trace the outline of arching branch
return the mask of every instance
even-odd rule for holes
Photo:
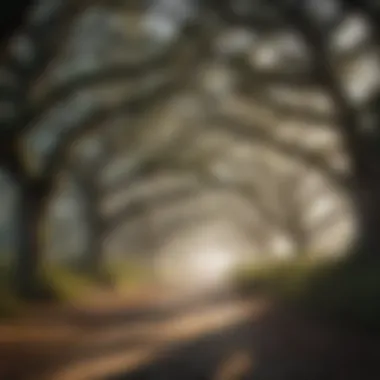
[[[176,83],[169,81],[157,89],[148,91],[131,98],[123,99],[115,104],[106,106],[102,109],[100,108],[89,116],[87,120],[77,128],[73,128],[68,131],[63,133],[58,145],[50,156],[46,161],[46,164],[42,172],[41,178],[46,179],[52,179],[50,182],[50,187],[54,185],[54,178],[64,163],[66,155],[70,148],[77,139],[88,133],[104,126],[111,117],[120,112],[132,113],[140,112],[151,105],[154,102],[159,102],[174,91],[176,87]],[[52,189],[46,189],[49,191]]]
[[[346,189],[349,185],[348,178],[340,173],[333,169],[328,161],[320,155],[303,148],[276,138],[273,134],[266,131],[268,130],[264,125],[257,128],[249,123],[229,116],[221,115],[223,116],[216,117],[210,127],[211,128],[226,130],[244,139],[248,139],[252,141],[256,141],[264,144],[273,149],[273,150],[305,163],[314,168],[327,177],[329,180],[340,188]]]

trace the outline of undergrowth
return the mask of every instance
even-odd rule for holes
[[[329,261],[303,259],[277,262],[269,262],[242,268],[236,272],[235,285],[240,292],[251,294],[257,293],[266,294],[280,301],[293,304],[316,316],[336,321],[345,326],[376,332],[380,332],[380,262],[362,262],[356,259],[352,259]]]

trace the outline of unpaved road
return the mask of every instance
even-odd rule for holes
[[[371,380],[380,379],[380,340],[376,337],[365,337],[319,324],[303,318],[293,311],[279,311],[270,307],[259,316],[216,332],[207,334],[199,339],[188,343],[167,353],[165,357],[132,373],[128,373],[109,379],[116,380],[245,380]]]
[[[231,295],[210,295],[189,300],[170,299],[158,302],[147,299],[135,304],[122,299],[107,297],[97,303],[72,306],[60,311],[53,311],[15,325],[0,325],[0,380],[94,380],[98,379],[121,380],[191,380],[234,380],[243,379],[266,380],[323,380],[356,379],[365,380],[380,379],[380,346],[377,337],[364,337],[324,326],[303,318],[293,311],[278,310],[274,305],[263,299],[244,299]]]
[[[267,306],[262,302],[252,302],[229,296],[213,294],[186,300],[176,297],[131,302],[127,299],[115,299],[111,301],[111,296],[100,301],[53,310],[47,310],[17,323],[0,325],[0,379],[70,380],[105,379],[115,375],[133,372],[158,360],[168,352],[200,338],[206,334],[214,333],[239,324],[261,314]]]

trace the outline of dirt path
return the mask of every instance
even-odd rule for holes
[[[94,380],[98,379],[127,380],[170,380],[174,379],[217,380],[253,379],[258,380],[323,380],[356,379],[365,380],[380,379],[380,347],[378,339],[359,336],[317,324],[292,311],[277,310],[271,303],[261,299],[243,299],[229,295],[209,295],[201,298],[183,300],[170,297],[158,299],[154,298],[118,299],[107,296],[97,301],[39,315],[16,326],[0,326],[0,379],[9,380]]]
[[[19,322],[0,326],[0,379],[72,380],[89,379],[104,379],[112,375],[132,371],[147,365],[161,357],[164,352],[174,347],[197,339],[207,333],[220,330],[248,319],[264,310],[264,305],[258,302],[254,304],[226,296],[213,295],[184,300],[177,297],[142,297],[135,299],[128,298],[97,297],[90,302],[58,308],[54,308],[38,312]]]
[[[241,323],[229,326],[222,330],[204,335],[197,340],[189,342],[166,353],[165,358],[156,361],[150,365],[136,371],[108,379],[119,380],[247,380],[369,380],[380,379],[380,337],[365,337],[317,323],[304,318],[294,311],[277,310],[273,307],[268,307],[263,313]]]

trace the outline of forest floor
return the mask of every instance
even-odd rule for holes
[[[155,289],[124,297],[105,292],[95,295],[86,301],[52,307],[42,307],[17,320],[0,322],[0,380],[94,380],[98,379],[127,380],[187,380],[240,380],[245,379],[268,380],[347,380],[356,379],[365,380],[380,379],[380,337],[366,336],[313,321],[294,310],[286,310],[265,299],[257,297],[244,298],[235,294],[208,294],[191,298],[184,298]]]

